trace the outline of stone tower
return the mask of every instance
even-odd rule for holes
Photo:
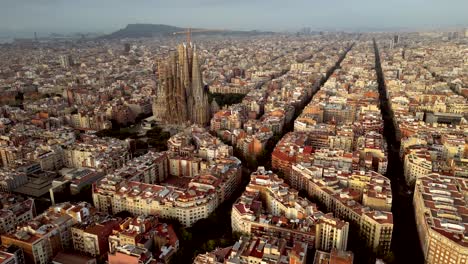
[[[210,109],[208,101],[208,94],[203,84],[199,59],[195,45],[191,44],[182,44],[177,47],[177,51],[172,53],[167,59],[158,64],[158,84],[156,97],[153,101],[153,114],[156,120],[162,123],[179,125],[198,124],[204,126],[208,124],[210,117]]]
[[[216,100],[217,99],[213,99],[211,103],[210,110],[212,111],[210,112],[214,114],[213,115],[222,109],[220,107],[219,105]]]
[[[198,56],[194,49],[192,65],[192,89],[191,100],[193,100],[193,104],[188,106],[191,110],[191,119],[193,123],[201,125],[205,125],[209,123],[210,115],[210,110],[209,105],[208,94],[203,84],[202,79],[202,74],[200,69],[200,65],[199,61]]]

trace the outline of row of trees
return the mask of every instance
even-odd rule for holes
[[[168,132],[163,131],[160,127],[157,126],[146,132],[147,143],[149,147],[156,149],[156,151],[163,151],[167,150],[167,142],[170,137],[170,133]],[[137,143],[138,145],[138,140]]]
[[[160,127],[156,126],[147,131],[145,135],[140,135],[134,127],[128,127],[120,128],[120,127],[109,129],[105,129],[97,132],[96,135],[99,137],[111,137],[123,140],[130,138],[135,140],[137,150],[146,150],[151,147],[157,151],[163,151],[167,150],[167,141],[170,137],[170,133],[162,130]]]
[[[245,94],[230,94],[212,93],[208,93],[209,102],[211,103],[214,99],[215,99],[219,106],[222,107],[226,105],[230,105],[234,104],[241,103],[243,99],[245,96]]]

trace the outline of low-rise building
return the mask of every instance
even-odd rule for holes
[[[161,263],[169,263],[171,258],[177,251],[179,247],[179,241],[172,226],[165,223],[159,222],[157,217],[153,216],[137,216],[139,217],[127,218],[120,224],[121,230],[115,231],[109,238],[110,255],[115,255],[118,251],[122,252],[118,249],[127,246],[134,246],[138,248],[144,248],[154,253],[155,259]]]
[[[71,229],[73,248],[80,253],[88,255],[94,257],[99,257],[106,254],[109,250],[109,243],[108,238],[115,230],[119,230],[120,224],[119,219],[104,219],[100,221],[95,221],[98,219],[94,218],[92,221],[84,222],[74,225]]]
[[[21,224],[34,218],[36,214],[35,204],[33,198],[25,199],[19,196],[14,195],[9,193],[0,193],[0,234],[9,233],[15,230],[17,225],[21,225]]]
[[[10,192],[17,188],[22,186],[26,184],[28,182],[28,178],[26,173],[16,170],[9,168],[0,168],[0,189],[1,191]]]
[[[123,166],[130,158],[130,147],[128,142],[111,138],[97,138],[97,136],[91,135],[86,135],[83,140],[74,144],[67,146],[64,150],[64,166],[71,168],[75,168],[88,167],[97,169],[97,170],[106,172],[114,170]]]
[[[254,236],[252,237],[242,236],[233,246],[198,255],[193,262],[195,264],[237,264],[266,263],[280,263],[305,264],[307,259],[307,243],[299,241],[294,241],[290,247],[285,239],[272,236]]]
[[[115,252],[108,254],[108,263],[111,264],[155,264],[159,263],[153,258],[151,251],[143,247],[139,247],[131,245],[124,245],[124,246],[116,248]]]
[[[97,264],[96,258],[91,257],[89,256],[85,256],[77,253],[59,252],[53,259],[51,262],[53,264],[67,264],[71,263],[76,264]]]
[[[352,252],[348,251],[340,251],[332,248],[331,252],[328,252],[317,250],[314,257],[314,261],[313,264],[353,264],[353,260],[354,256]]]
[[[26,264],[24,256],[23,251],[20,247],[14,245],[11,245],[7,246],[1,246],[0,249],[0,263],[5,264]]]

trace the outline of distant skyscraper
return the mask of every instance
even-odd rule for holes
[[[156,97],[153,104],[153,114],[156,120],[163,123],[180,125],[189,123],[203,125],[207,125],[210,118],[210,106],[208,102],[208,94],[203,85],[199,59],[195,45],[190,44],[182,44],[178,46],[177,51],[172,53],[169,58],[164,61],[158,62],[158,75],[159,80]]]
[[[393,41],[395,45],[399,43],[400,41],[400,36],[398,35],[394,35],[394,37]]]
[[[68,68],[72,66],[73,66],[73,59],[71,55],[61,55],[59,58],[61,66],[64,68]]]
[[[457,40],[459,36],[459,33],[455,31],[456,32],[450,32],[446,33],[448,34],[448,40]]]
[[[311,33],[311,28],[309,27],[306,27],[302,28],[300,32],[305,35],[310,35]]]

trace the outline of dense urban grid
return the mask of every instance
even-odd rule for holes
[[[320,33],[233,35],[200,34],[193,36],[188,29],[186,39],[177,34],[154,38],[18,39],[0,47],[0,263],[64,263],[154,264],[159,263],[230,264],[270,263],[281,264],[441,263],[468,264],[468,31],[405,33]]]

